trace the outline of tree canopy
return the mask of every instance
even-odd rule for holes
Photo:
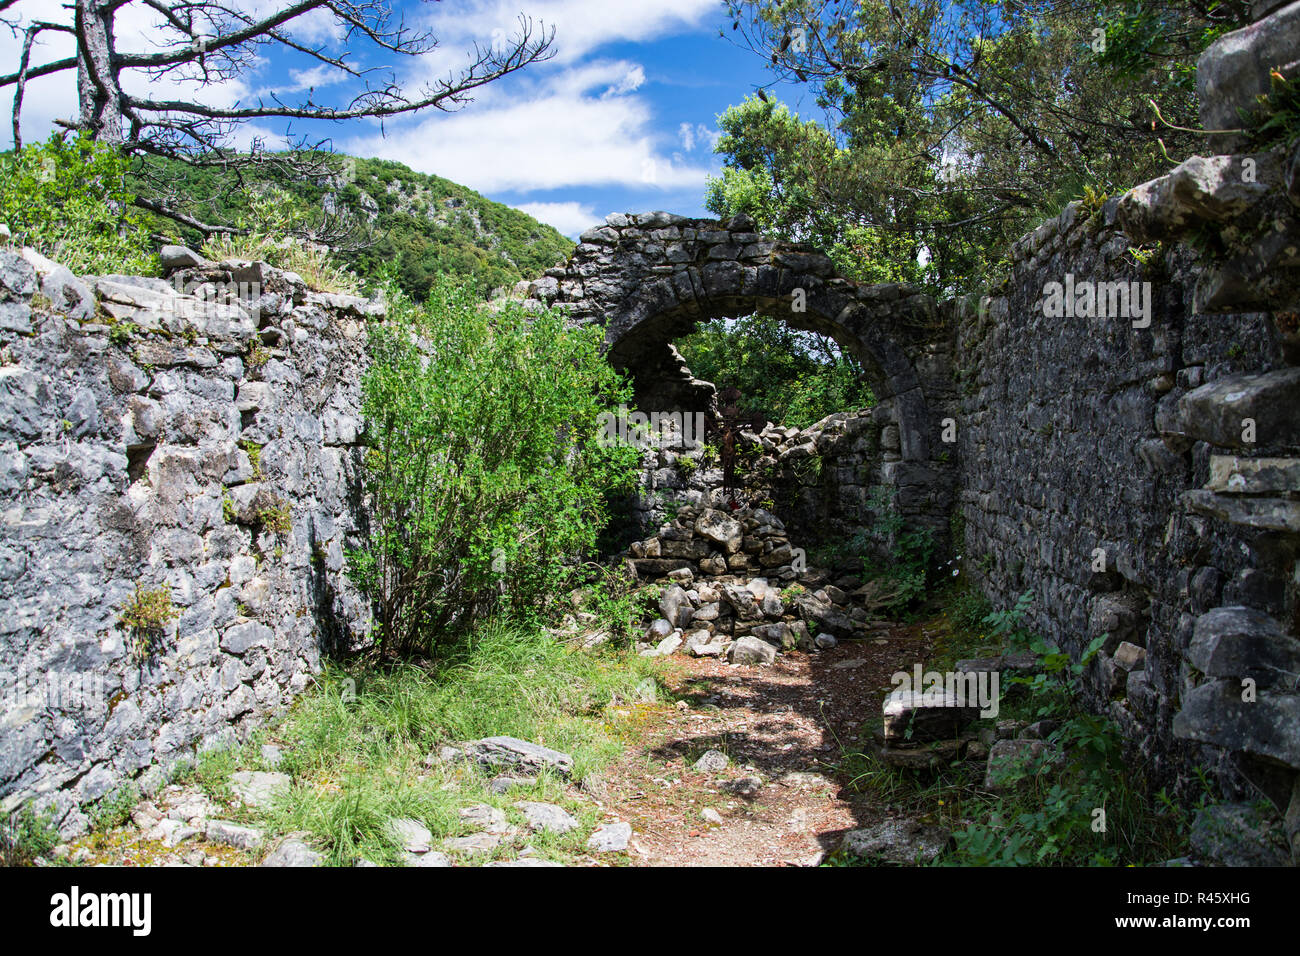
[[[814,92],[821,117],[801,118],[761,90],[720,117],[726,170],[709,187],[708,206],[719,215],[747,211],[767,230],[823,245],[849,274],[867,280],[913,281],[943,295],[979,289],[1011,240],[1073,198],[1119,191],[1159,174],[1200,145],[1196,134],[1173,128],[1195,126],[1194,68],[1197,54],[1217,36],[1249,18],[1241,0],[855,0],[730,0],[731,36],[768,60],[775,83],[806,85]]]

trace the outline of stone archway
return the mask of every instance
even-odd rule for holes
[[[738,216],[724,222],[658,213],[616,214],[584,234],[572,257],[537,280],[521,285],[516,292],[567,311],[574,322],[603,325],[610,361],[634,375],[638,407],[671,411],[703,410],[712,397],[712,387],[693,379],[670,342],[706,320],[764,312],[797,327],[832,337],[862,364],[880,404],[877,420],[897,427],[899,454],[889,473],[900,512],[921,519],[945,539],[957,465],[942,438],[943,422],[957,403],[951,375],[952,323],[932,297],[901,284],[863,285],[838,276],[830,259],[810,246],[763,238],[748,217]]]

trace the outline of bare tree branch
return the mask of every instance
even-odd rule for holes
[[[501,49],[474,47],[463,67],[408,93],[389,66],[367,66],[366,48],[381,55],[414,58],[438,48],[432,33],[410,29],[388,0],[282,0],[270,10],[246,8],[239,0],[67,0],[71,23],[31,22],[22,25],[23,45],[17,71],[0,76],[0,88],[14,86],[14,143],[21,148],[20,116],[27,84],[32,80],[76,69],[80,116],[55,122],[63,129],[86,132],[130,155],[175,160],[232,171],[267,161],[261,146],[239,159],[230,145],[238,125],[252,118],[338,122],[363,118],[385,119],[428,109],[451,111],[464,105],[484,85],[553,56],[554,31],[521,15],[517,32]],[[342,102],[318,103],[314,86],[295,104],[273,90],[252,101],[220,107],[198,91],[235,79],[253,66],[266,47],[278,47],[306,58],[354,85]],[[157,16],[152,50],[117,50],[116,13],[134,2]],[[126,92],[130,76],[178,80],[196,86],[195,96],[165,98]],[[181,208],[185,197],[164,197],[141,206],[206,234],[230,230],[204,221]],[[47,31],[70,32],[77,40],[77,55],[33,64],[40,33]],[[306,43],[294,30],[310,14],[332,17],[339,40]],[[0,13],[15,7],[21,0],[0,0]],[[0,24],[20,29],[1,17]]]

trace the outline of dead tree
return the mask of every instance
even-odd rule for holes
[[[411,59],[433,52],[438,40],[429,32],[410,29],[387,0],[285,0],[272,13],[239,0],[72,0],[61,8],[61,18],[37,19],[23,16],[24,0],[0,0],[0,24],[23,36],[18,69],[0,77],[0,88],[13,87],[13,133],[15,149],[21,148],[21,115],[27,82],[40,77],[75,72],[79,105],[78,116],[57,119],[55,124],[69,131],[82,131],[137,158],[157,157],[217,168],[238,177],[241,168],[266,162],[299,163],[303,172],[323,171],[320,157],[329,143],[300,138],[289,152],[273,156],[256,140],[242,151],[234,149],[232,133],[241,123],[257,119],[340,122],[364,118],[383,119],[428,110],[453,111],[468,103],[476,89],[553,55],[554,32],[521,15],[516,32],[501,44],[475,45],[462,67],[413,91],[403,87],[392,67],[362,67],[363,53]],[[292,51],[361,86],[345,103],[318,103],[314,88],[294,102],[273,92],[252,101],[221,107],[205,101],[202,92],[245,73],[265,47]],[[157,18],[150,49],[120,50],[115,19],[120,10],[132,4],[147,6]],[[136,199],[139,206],[207,235],[233,231],[229,224],[207,223],[184,210],[181,197],[164,192]],[[180,99],[128,92],[123,78],[140,74],[154,81],[182,79],[193,85],[193,99]],[[295,29],[306,16],[330,15],[343,38],[334,43],[307,43]],[[41,35],[60,32],[75,36],[76,55],[33,63]]]

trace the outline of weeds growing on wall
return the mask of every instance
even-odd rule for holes
[[[247,210],[236,218],[237,234],[219,234],[209,237],[202,246],[201,252],[212,260],[239,259],[262,261],[297,274],[313,289],[334,293],[356,294],[361,283],[358,277],[341,265],[327,247],[298,239],[297,234],[309,225],[308,213],[284,189],[266,188],[252,194]]]

